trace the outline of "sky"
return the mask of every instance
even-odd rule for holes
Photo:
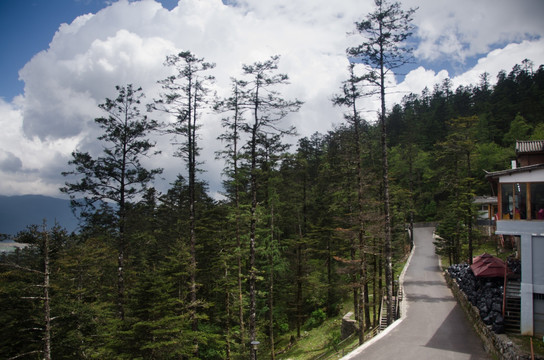
[[[60,173],[70,170],[68,163],[75,148],[99,156],[103,146],[95,139],[101,134],[93,119],[103,115],[98,107],[107,98],[116,97],[115,86],[129,84],[143,87],[148,103],[160,95],[160,86],[157,82],[170,74],[163,64],[166,56],[187,50],[216,64],[213,74],[217,79],[212,89],[220,96],[228,96],[231,77],[240,77],[242,65],[267,60],[273,55],[280,55],[279,71],[289,75],[290,84],[279,89],[285,98],[305,101],[300,111],[284,119],[284,126],[296,125],[299,136],[286,141],[296,144],[297,138],[318,132],[325,133],[343,122],[342,109],[333,107],[330,100],[347,77],[348,60],[345,49],[363,42],[363,38],[354,32],[354,23],[373,10],[373,0],[147,0],[0,0],[0,191],[0,195],[38,194],[61,197],[59,190],[66,180]],[[487,71],[493,81],[500,70],[508,71],[525,59],[531,60],[536,68],[544,63],[544,0],[403,0],[402,8],[417,8],[413,22],[415,27],[412,39],[414,62],[399,75],[391,79],[387,101],[389,108],[410,93],[419,93],[450,77],[454,86],[478,84],[480,75]],[[215,160],[215,153],[224,146],[216,139],[221,130],[220,116],[207,110],[201,118],[200,140],[202,168],[206,171],[199,176],[208,182],[212,197],[220,198],[223,162]],[[181,159],[172,156],[175,149],[169,136],[156,136],[157,148],[162,151],[160,155],[144,160],[145,166],[165,168],[155,185],[159,191],[166,191],[179,174],[185,174],[185,166]],[[371,122],[377,119],[377,99],[366,99],[359,104]]]

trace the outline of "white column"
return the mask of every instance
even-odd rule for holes
[[[533,334],[533,269],[532,238],[531,234],[521,234],[521,256],[522,268],[521,291],[521,321],[520,326],[521,334],[532,336]]]

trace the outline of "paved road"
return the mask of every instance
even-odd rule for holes
[[[422,228],[414,230],[415,249],[405,275],[404,286],[406,304],[405,317],[395,327],[395,323],[379,337],[357,349],[342,359],[361,359],[384,360],[398,359],[407,360],[437,359],[441,360],[492,359],[486,353],[480,340],[472,328],[447,286],[438,266],[438,259],[434,252],[434,246],[432,242],[432,228]]]

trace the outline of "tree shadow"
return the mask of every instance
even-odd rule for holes
[[[446,286],[444,282],[445,281],[437,280],[420,281],[414,280],[407,280],[409,281],[404,281],[403,285],[404,287],[417,286]]]
[[[408,294],[407,293],[406,298],[409,302],[421,302],[432,303],[447,302],[451,302],[455,300],[450,296],[436,297],[429,296],[425,294],[410,295]]]
[[[425,345],[425,347],[466,354],[471,354],[470,359],[487,359],[479,338],[474,332],[466,332],[470,327],[461,308],[456,304],[428,342]],[[478,346],[482,347],[482,355],[473,354],[475,348],[478,348]]]

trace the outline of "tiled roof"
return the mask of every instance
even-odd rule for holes
[[[525,153],[544,152],[544,140],[532,140],[528,141],[516,141],[516,153]]]
[[[520,167],[513,169],[509,169],[500,171],[490,172],[486,172],[486,173],[485,177],[489,179],[490,178],[498,178],[499,176],[510,175],[517,173],[528,172],[534,171],[535,170],[544,169],[544,164],[533,164],[535,165],[523,166],[525,167]]]

